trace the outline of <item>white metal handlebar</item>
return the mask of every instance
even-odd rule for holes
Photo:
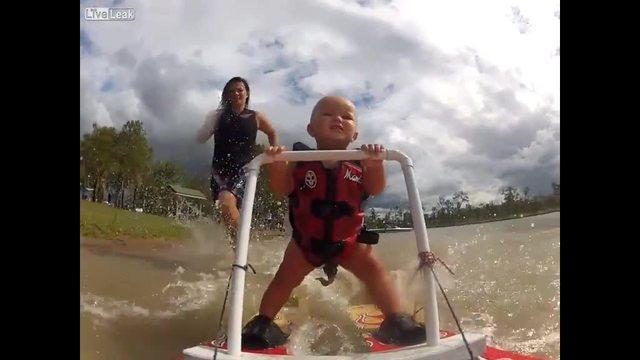
[[[316,161],[339,160],[361,160],[370,158],[375,159],[397,161],[402,165],[406,165],[413,166],[410,158],[401,152],[396,150],[386,150],[378,156],[370,156],[366,153],[360,150],[307,150],[303,151],[286,151],[274,156],[263,154],[258,155],[249,163],[244,167],[248,169],[257,169],[262,165],[278,161]]]
[[[322,150],[286,151],[274,156],[263,154],[257,156],[244,167],[247,173],[239,230],[237,236],[237,244],[235,261],[233,269],[228,335],[228,344],[229,354],[239,359],[241,355],[241,338],[245,275],[245,271],[242,267],[247,266],[248,246],[253,205],[260,166],[277,161],[315,161],[338,160],[362,160],[367,158],[396,161],[401,164],[407,189],[418,253],[429,251],[429,244],[423,212],[419,194],[413,171],[413,164],[410,158],[399,151],[387,149],[384,153],[376,156],[371,156],[360,150]],[[427,346],[438,346],[439,338],[439,321],[434,279],[429,269],[423,268],[422,272],[425,283],[425,301],[424,305]]]

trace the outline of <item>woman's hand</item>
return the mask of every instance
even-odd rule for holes
[[[283,152],[281,151],[286,151],[286,147],[284,146],[270,146],[269,148],[265,150],[265,154],[270,156],[274,156],[279,154]]]

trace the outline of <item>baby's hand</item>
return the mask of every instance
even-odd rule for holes
[[[284,146],[270,146],[266,151],[265,149],[265,154],[270,156],[274,156],[280,154],[282,151],[286,151],[286,147]]]
[[[268,165],[268,177],[271,190],[276,194],[282,196],[286,196],[290,194],[293,188],[293,180],[291,172],[287,161],[274,161]],[[282,146],[271,146],[263,152],[268,156],[274,156],[279,154],[286,150],[286,147]]]
[[[374,156],[384,153],[386,151],[382,145],[376,144],[367,144],[361,146],[361,150],[369,155]],[[362,161],[362,165],[366,167],[373,166],[377,166],[382,164],[382,160],[376,160],[366,159]]]

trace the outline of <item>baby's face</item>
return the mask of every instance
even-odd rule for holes
[[[340,97],[328,97],[321,100],[317,106],[309,125],[309,133],[320,143],[330,143],[335,146],[344,148],[357,137],[356,126],[356,114],[354,105],[349,101]]]

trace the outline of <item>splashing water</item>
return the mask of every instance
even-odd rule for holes
[[[214,337],[233,256],[224,236],[224,229],[216,224],[199,224],[194,226],[194,237],[188,247],[166,250],[145,258],[108,254],[98,254],[81,247],[81,359],[125,359],[170,358],[177,356],[183,349]],[[555,358],[559,357],[559,213],[499,222],[428,230],[432,251],[451,267],[456,276],[437,266],[437,274],[465,330],[483,333],[488,336],[490,344],[509,350]],[[334,283],[325,288],[314,278],[323,274],[319,269],[312,272],[294,292],[284,311],[297,311],[301,320],[291,328],[290,347],[294,354],[343,354],[363,351],[364,344],[346,310],[347,306],[373,302],[357,278],[341,268]],[[403,305],[409,313],[421,306],[424,294],[419,277],[412,280],[417,263],[413,233],[388,233],[382,235],[375,251],[389,270],[403,300]],[[253,237],[249,247],[249,262],[259,271],[257,275],[247,274],[243,322],[257,313],[263,292],[279,266],[289,236]],[[438,295],[441,329],[455,330],[456,326],[442,297]]]

